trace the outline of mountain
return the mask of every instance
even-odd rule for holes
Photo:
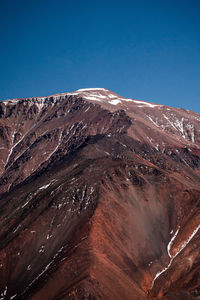
[[[122,97],[106,89],[94,88],[42,97],[19,99],[12,99],[0,102],[0,299],[15,299],[48,300],[73,299],[143,300],[158,299],[169,300],[200,299],[200,158],[200,115],[194,112]]]

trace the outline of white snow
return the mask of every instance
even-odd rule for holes
[[[110,99],[108,98],[114,99],[108,102],[111,104],[116,105],[120,103],[121,101],[125,102],[132,102],[142,105],[139,107],[144,107],[144,105],[151,107],[154,107],[159,106],[161,105],[152,104],[144,101],[134,100],[130,98],[124,98],[116,95],[111,92],[109,94],[109,91],[103,88],[90,88],[86,89],[80,89],[74,92],[70,93],[67,94],[74,95],[83,93],[86,100],[92,100],[101,102],[102,99]],[[101,91],[105,91],[108,92],[104,95],[100,94]]]
[[[83,92],[81,91],[87,91],[85,92],[90,91],[103,90],[105,91],[107,89],[103,88],[86,88],[82,89],[78,89],[77,91],[81,92],[79,91]]]
[[[117,100],[112,100],[108,102],[113,105],[117,105],[117,104],[121,103],[121,101],[116,99]]]
[[[177,230],[173,236],[168,244],[167,249],[168,254],[171,259],[171,257],[170,250],[174,240],[175,240],[176,237],[179,231],[180,227],[180,225]],[[171,232],[170,233],[171,235]]]
[[[195,130],[194,125],[189,123],[189,124],[186,125],[186,127],[190,130],[191,138],[191,139],[194,144],[195,140]]]
[[[183,124],[184,120],[184,117],[183,119],[182,117],[180,122],[177,118],[176,121],[174,123],[177,128],[181,133],[184,139],[186,138]]]
[[[137,106],[143,108],[146,106],[153,108],[157,106],[161,106],[162,105],[153,104],[143,101],[138,100],[134,100],[130,98],[124,98],[104,88],[82,88],[84,89],[79,89],[73,92],[65,93],[54,94],[47,97],[39,97],[33,98],[31,103],[37,105],[39,112],[42,110],[43,106],[45,106],[46,105],[45,100],[52,96],[56,98],[62,96],[68,95],[76,96],[74,95],[79,95],[83,97],[84,99],[92,101],[102,102],[106,101],[113,105],[117,105],[120,103],[127,102],[131,102],[137,104]],[[17,99],[13,99],[11,100],[6,100],[10,102],[13,101],[17,102],[19,100]],[[9,160],[11,154],[13,149],[11,149],[8,159]],[[109,98],[111,101],[108,102]]]
[[[121,98],[121,100],[129,102],[131,101],[135,101],[133,99],[127,98]]]
[[[24,204],[23,205],[21,208],[23,208],[28,204],[30,200],[29,200]]]
[[[5,104],[3,105],[11,104],[9,105],[13,105],[17,103],[20,99],[8,99],[1,102]]]
[[[49,264],[47,264],[43,270],[41,272],[29,285],[29,287],[32,286],[33,283],[39,279],[42,275],[43,274],[45,273],[54,262],[55,259],[59,254],[65,247],[61,247],[58,251],[54,256],[52,260],[51,260]]]
[[[43,253],[44,251],[45,246],[43,245],[42,245],[39,250],[39,253]]]
[[[172,121],[170,121],[170,120],[164,113],[163,115],[164,117],[172,127],[176,130],[178,129],[174,126],[174,125]]]
[[[90,105],[85,111],[86,112],[90,109]]]
[[[0,298],[0,299],[4,299],[5,295],[6,296],[8,288],[7,287],[6,285],[5,288],[3,292],[1,293],[1,297],[2,297],[4,298]]]
[[[45,189],[51,185],[52,184],[56,182],[58,180],[55,179],[53,179],[50,181],[51,182],[45,185],[40,187],[39,190]]]
[[[152,107],[160,106],[160,105],[148,103],[148,102],[141,101],[133,100],[134,102],[140,104],[148,106],[154,108]]]
[[[48,233],[46,239],[50,239],[52,236],[53,235]]]
[[[18,294],[14,294],[14,295],[10,297],[10,300],[14,299],[17,295]]]
[[[192,239],[196,234],[200,228],[200,225],[197,226],[197,227],[193,232],[188,238],[180,247],[177,253],[174,257],[178,255],[187,245]]]
[[[19,141],[14,144],[14,136],[15,132],[12,134],[11,147],[9,150],[9,151],[6,162],[4,167],[6,167],[6,166],[9,161],[9,160],[14,148],[23,140],[26,135],[28,135],[28,134],[31,130],[37,123],[36,123],[27,131],[29,132],[24,133],[26,134],[22,136]],[[19,156],[18,155],[12,163],[13,165],[13,162],[17,160],[20,155]],[[23,152],[24,153],[26,150]]]
[[[158,127],[159,126],[151,117],[147,115],[147,116],[152,123],[156,126]]]
[[[80,92],[73,92],[71,93],[65,93],[68,95],[80,95]]]
[[[49,160],[50,157],[56,152],[59,147],[61,143],[62,139],[61,140],[63,131],[63,129],[60,133],[57,145],[56,146],[53,150],[52,152],[51,150],[51,152],[45,160],[45,161]]]
[[[93,93],[93,95],[101,99],[107,99],[109,97],[110,99],[109,93],[108,96],[106,96],[96,92],[97,93]]]
[[[108,93],[109,98],[114,98],[115,100],[116,96],[116,95],[110,93],[109,95]]]
[[[193,143],[195,142],[195,129],[194,124],[190,123],[188,119],[183,117],[180,119],[177,118],[177,116],[171,113],[170,116],[170,117],[164,114],[163,115],[164,117],[173,128],[178,132],[181,137],[190,141]]]
[[[38,108],[39,112],[40,114],[40,112],[44,106],[45,105],[44,101],[36,101],[34,102]],[[36,100],[41,100],[39,99],[44,100],[44,98],[40,98]]]
[[[94,192],[94,188],[92,187],[91,186],[91,190],[90,194],[92,194]]]
[[[98,96],[94,96],[90,95],[92,96],[84,96],[84,98],[88,100],[92,100],[101,102],[103,100],[99,99],[99,97]]]
[[[13,233],[15,233],[21,226],[21,224],[20,224],[14,229]]]
[[[172,256],[170,254],[170,250],[172,243],[177,235],[179,231],[180,227],[179,225],[179,227],[175,234],[168,245],[167,250],[170,257],[171,258],[169,264],[162,270],[156,274],[152,282],[152,288],[153,288],[155,280],[163,273],[167,270],[168,270],[171,265],[173,261],[181,252],[188,244],[192,239],[198,231],[200,227],[200,225],[197,226],[197,227],[188,238],[184,243],[179,246],[178,251],[174,254],[176,255]]]
[[[49,186],[51,185],[51,181],[50,183],[39,188],[39,190],[45,189]]]
[[[0,161],[1,161],[4,166],[5,164],[5,163],[1,158]]]

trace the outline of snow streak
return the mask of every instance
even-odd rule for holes
[[[188,244],[196,234],[198,231],[200,227],[200,225],[197,226],[197,227],[188,238],[185,242],[178,247],[178,250],[174,256],[171,256],[170,251],[172,244],[178,233],[180,228],[180,225],[179,227],[174,235],[170,241],[167,247],[168,254],[171,259],[170,260],[169,264],[162,270],[157,273],[154,278],[152,283],[152,287],[150,288],[153,288],[155,281],[158,277],[166,271],[168,270],[171,265],[173,261],[181,252]]]

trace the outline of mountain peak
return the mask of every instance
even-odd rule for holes
[[[91,101],[95,101],[100,102],[105,105],[109,104],[117,106],[121,105],[122,109],[127,102],[128,102],[142,108],[145,108],[145,106],[153,108],[162,106],[162,105],[150,103],[150,102],[128,98],[123,97],[114,92],[104,88],[82,88],[84,89],[79,89],[73,92],[65,92],[61,93],[53,94],[49,96],[37,97],[30,98],[10,99],[2,101],[5,104],[16,104],[18,101],[23,100],[28,100],[35,99],[41,102],[43,102],[47,100],[51,97],[55,98],[69,96],[78,96],[82,97],[86,100]]]

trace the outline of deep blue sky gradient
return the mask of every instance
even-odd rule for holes
[[[87,87],[105,87],[125,97],[129,97],[167,105],[186,108],[200,112],[200,0],[149,0],[99,1],[59,0],[55,1],[47,0],[0,0],[0,99],[49,95],[53,93],[65,92]]]

